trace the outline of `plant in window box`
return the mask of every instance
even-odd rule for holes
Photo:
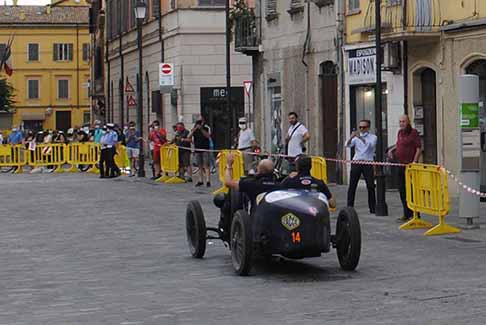
[[[248,26],[250,30],[254,30],[256,28],[253,9],[248,7],[245,0],[236,0],[236,1],[230,11],[230,25],[229,27],[231,31],[231,35],[233,38],[234,29],[236,24],[240,21],[247,20],[245,21],[250,22],[250,26]],[[229,40],[232,41],[233,39]]]

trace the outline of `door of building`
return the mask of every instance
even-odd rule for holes
[[[336,67],[334,63],[330,61],[325,61],[321,66],[321,87],[322,115],[323,121],[322,125],[323,139],[323,151],[324,157],[333,158],[337,158],[338,139],[337,110],[338,106],[337,99],[337,78]],[[336,183],[338,179],[337,166],[336,162],[327,161],[327,167],[328,181],[331,182]]]
[[[421,72],[422,100],[424,125],[423,130],[423,145],[424,143],[423,162],[430,164],[437,164],[437,129],[436,106],[436,74],[432,69],[426,68]]]
[[[235,134],[234,130],[232,130],[232,125],[231,121],[234,112],[236,112],[236,118],[243,117],[244,115],[244,87],[232,87],[232,95],[231,93],[232,103],[231,107],[233,111],[227,110],[226,95],[226,87],[214,87],[209,88],[200,88],[201,110],[201,114],[205,117],[207,124],[211,127],[212,139],[216,150],[231,148],[232,142],[230,134]]]
[[[479,84],[480,118],[481,145],[481,183],[480,188],[481,192],[486,192],[486,60],[482,59],[474,62],[469,65],[466,69],[466,74],[474,74],[479,76]]]
[[[71,128],[71,112],[69,111],[57,111],[56,114],[56,128],[57,130],[61,130],[65,132],[70,128]]]

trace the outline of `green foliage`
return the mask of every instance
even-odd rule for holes
[[[230,25],[229,27],[231,31],[231,38],[232,36],[231,42],[233,39],[233,37],[235,22],[238,18],[245,17],[252,17],[254,16],[253,9],[249,8],[246,3],[245,0],[236,0],[233,7],[230,10]]]
[[[14,89],[10,83],[5,79],[0,79],[0,111],[5,111],[10,112],[16,102],[13,100],[14,94]]]

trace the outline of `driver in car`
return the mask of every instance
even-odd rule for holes
[[[262,193],[272,191],[278,189],[279,185],[274,176],[274,166],[272,161],[268,159],[261,160],[257,166],[257,171],[255,176],[241,179],[237,181],[232,179],[232,174],[234,158],[234,154],[229,154],[226,159],[227,164],[226,167],[224,185],[230,188],[246,194],[250,198],[251,202],[255,202],[257,196]]]
[[[336,204],[334,199],[326,183],[321,180],[315,178],[311,176],[312,160],[311,158],[307,156],[302,155],[297,157],[296,162],[296,172],[291,173],[288,177],[283,180],[281,184],[281,188],[288,189],[304,189],[309,190],[314,189],[322,193],[327,197],[329,204],[329,208],[335,208]]]

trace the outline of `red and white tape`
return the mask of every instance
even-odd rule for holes
[[[345,164],[352,164],[365,165],[378,166],[401,167],[406,168],[407,164],[396,163],[386,162],[366,161],[356,160],[347,160],[343,159],[329,158],[325,157],[324,160],[329,161]],[[486,194],[463,183],[458,177],[448,170],[443,167],[438,167],[444,169],[450,178],[467,192],[478,196],[486,198]],[[247,154],[256,156],[277,157],[290,158],[294,158],[288,155],[280,154],[260,153],[250,152],[244,151],[243,154]],[[193,152],[206,152],[219,153],[224,150],[214,150],[198,149],[194,149],[183,147],[178,147],[185,150],[189,150]]]

